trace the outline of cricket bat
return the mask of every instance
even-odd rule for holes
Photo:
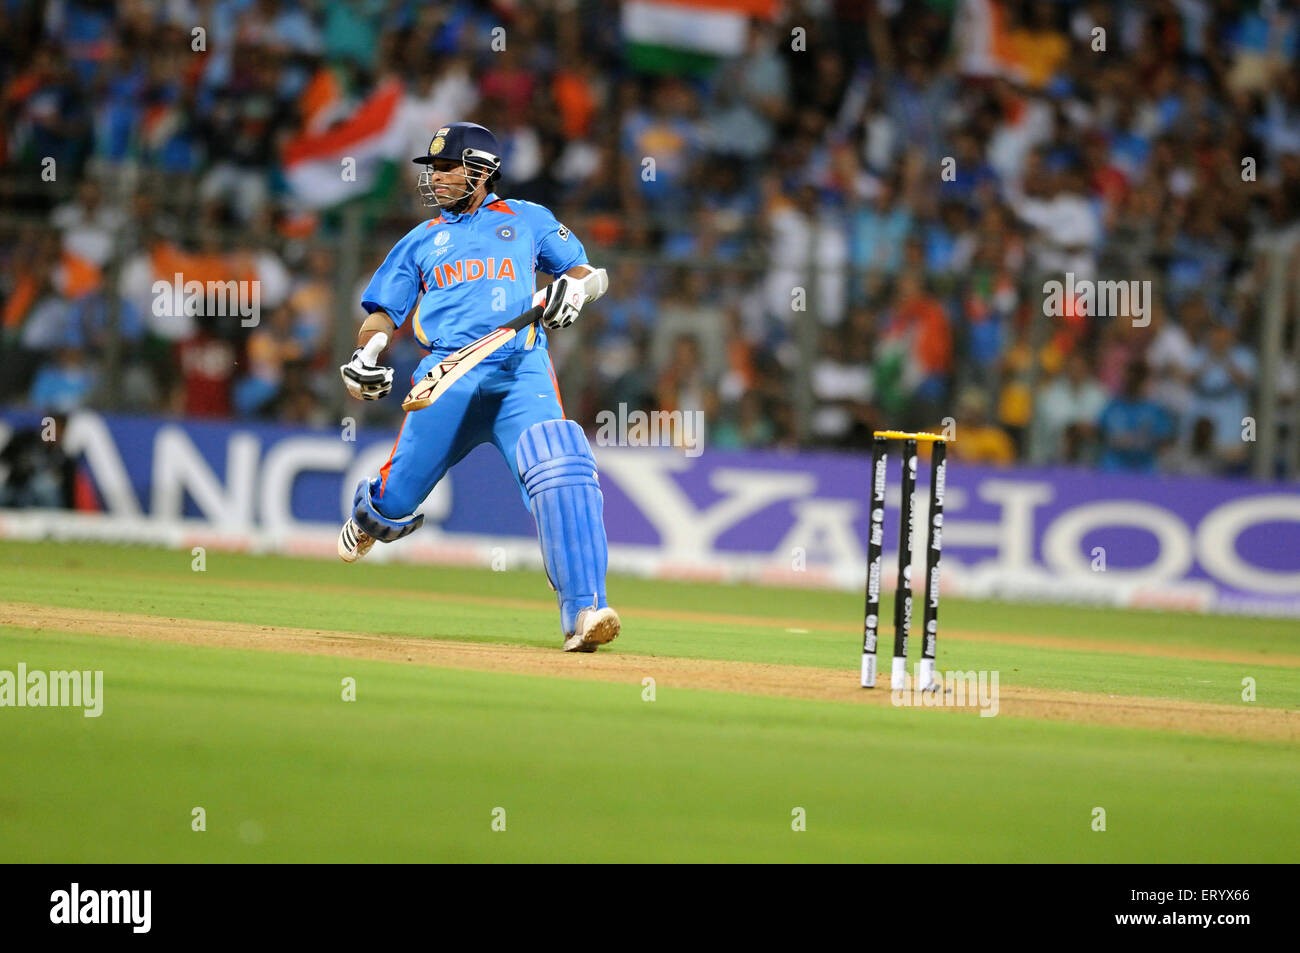
[[[540,319],[544,309],[546,289],[537,290],[530,300],[531,306],[517,317],[443,359],[420,380],[416,382],[401,404],[407,412],[423,409],[431,405],[462,377],[489,356],[505,345],[520,331]],[[602,296],[608,290],[608,275],[604,268],[594,271],[582,279],[586,302],[590,302]]]

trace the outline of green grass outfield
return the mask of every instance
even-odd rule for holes
[[[105,709],[97,720],[70,709],[0,709],[0,861],[1085,861],[1295,861],[1300,859],[1300,750],[1291,742],[1022,718],[994,717],[664,687],[647,703],[638,684],[474,671],[329,656],[236,650],[0,625],[0,669],[99,669],[105,672]],[[471,642],[558,647],[555,614],[541,574],[329,562],[208,552],[206,573],[192,572],[190,552],[128,547],[0,542],[0,602]],[[1300,624],[1271,620],[953,601],[941,607],[940,668],[1000,670],[1005,685],[1289,710],[1300,709]],[[856,681],[862,597],[844,593],[654,582],[619,577],[610,580],[610,600],[627,614],[624,636],[605,652],[843,669],[847,682]],[[1022,641],[943,640],[947,629],[1006,635]],[[339,700],[344,676],[357,679],[357,702]],[[207,831],[190,830],[194,807],[206,810]],[[1257,702],[1240,698],[1247,676],[1257,683]],[[492,831],[493,809],[504,808],[506,831]],[[1106,831],[1091,830],[1096,807],[1106,810]],[[796,807],[806,814],[806,831],[791,830]]]

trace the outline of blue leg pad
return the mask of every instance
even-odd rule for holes
[[[358,485],[354,498],[353,518],[356,523],[365,533],[378,540],[385,542],[393,542],[417,530],[424,521],[424,514],[419,514],[404,520],[392,520],[379,513],[372,503],[369,480],[362,480]]]
[[[516,448],[516,464],[536,522],[547,573],[557,591],[563,632],[568,635],[575,631],[577,611],[587,606],[606,607],[605,578],[607,563],[607,541],[603,521],[603,496],[599,488],[595,461],[583,430],[571,420],[548,420],[533,425],[522,434]]]

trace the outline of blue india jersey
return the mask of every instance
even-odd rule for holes
[[[536,271],[557,276],[578,265],[588,264],[584,246],[544,207],[527,201],[498,198],[493,192],[474,213],[458,214],[445,212],[416,226],[394,246],[363,292],[362,305],[368,313],[383,309],[399,327],[410,313],[414,337],[426,350],[458,350],[527,310],[536,287]],[[503,352],[546,346],[545,331],[536,323],[505,346]]]

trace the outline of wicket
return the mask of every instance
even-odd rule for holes
[[[870,515],[861,684],[865,689],[876,684],[881,568],[889,440],[903,440],[900,513],[899,557],[894,616],[895,632],[891,676],[891,691],[905,689],[908,641],[913,609],[911,574],[915,529],[915,493],[918,442],[932,442],[928,543],[927,547],[923,647],[918,678],[924,691],[935,688],[934,672],[937,643],[937,624],[944,493],[946,480],[946,437],[936,434],[885,430],[874,432],[871,468]]]

